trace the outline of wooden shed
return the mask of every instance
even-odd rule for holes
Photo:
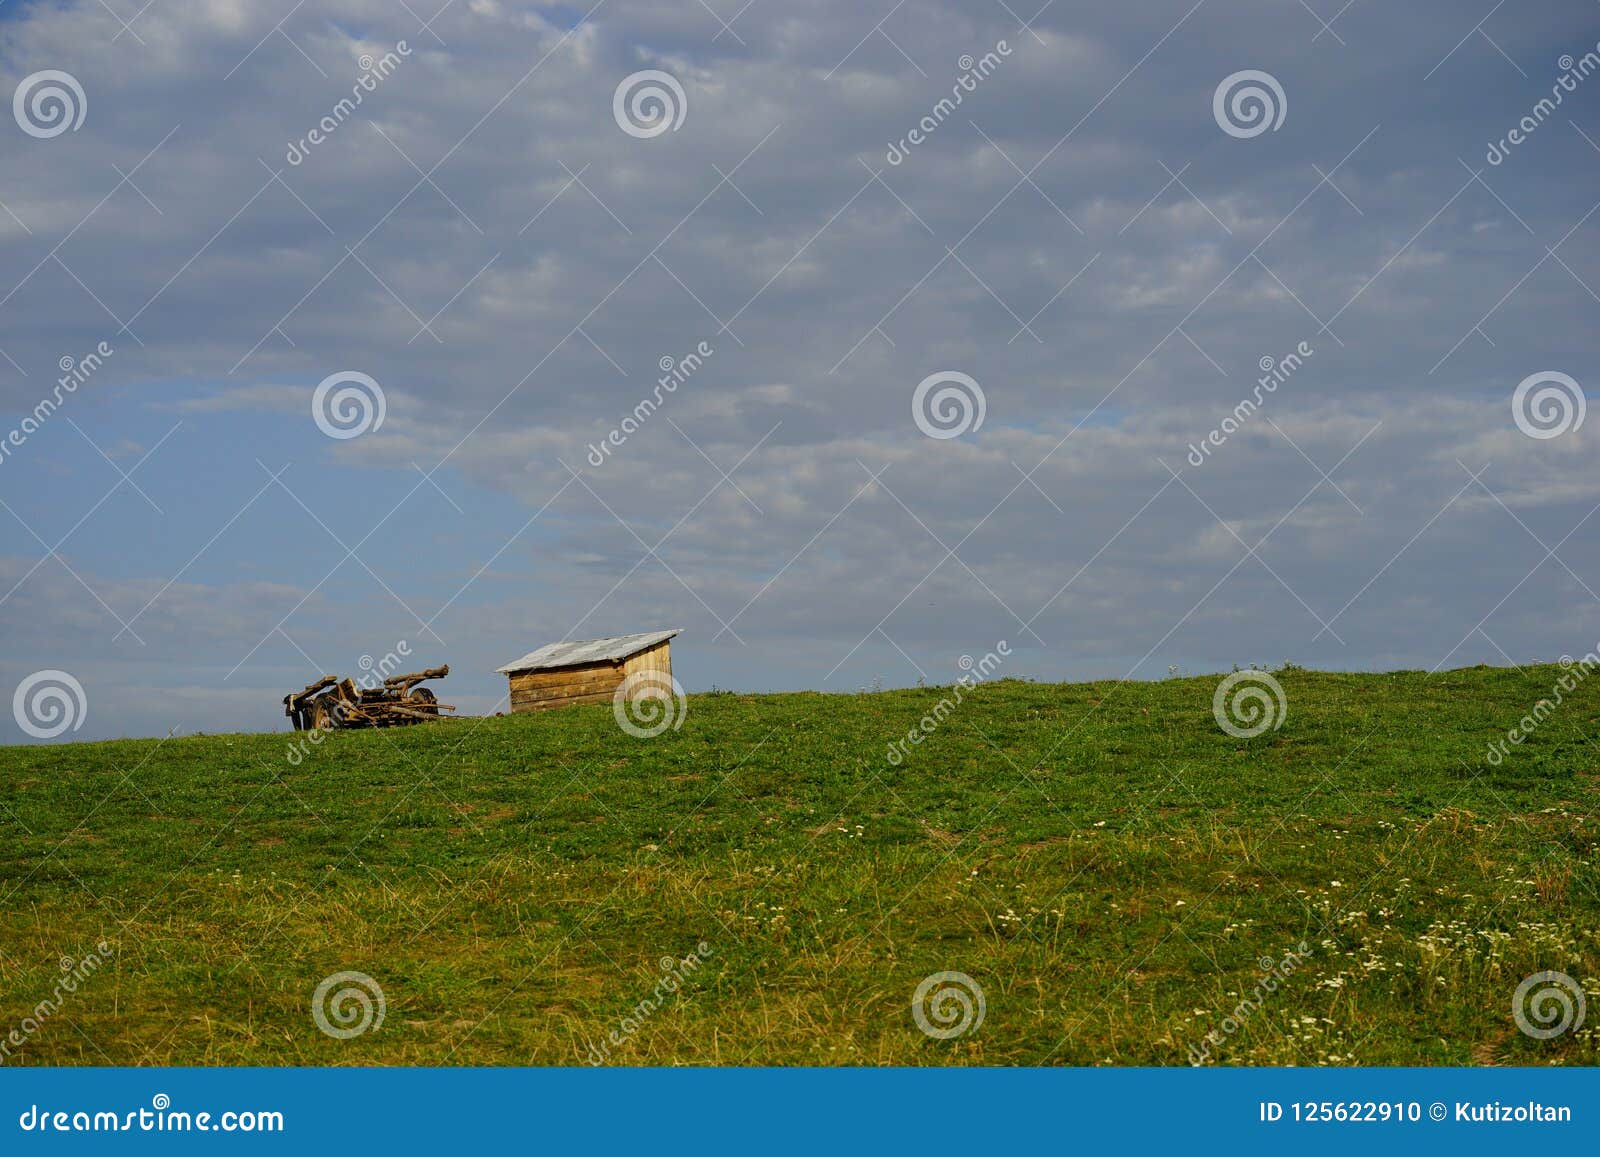
[[[680,632],[673,629],[586,641],[560,642],[546,645],[496,670],[509,678],[511,711],[526,712],[611,699],[619,685],[629,676],[644,671],[660,673],[668,683],[671,678],[670,639]]]

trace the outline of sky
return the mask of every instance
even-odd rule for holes
[[[14,112],[0,134],[0,692],[0,743],[286,728],[280,698],[325,673],[356,675],[391,653],[453,668],[438,693],[466,714],[506,709],[500,665],[550,641],[678,627],[673,672],[690,693],[944,684],[1005,642],[1003,674],[1045,680],[1157,678],[1287,662],[1342,671],[1522,664],[1589,652],[1600,640],[1600,417],[1585,417],[1600,316],[1600,5],[1588,0],[1381,3],[1369,0],[1183,0],[1124,6],[1035,0],[690,0],[548,5],[489,0],[11,3],[0,9],[0,72]],[[51,685],[72,691],[59,735],[17,706]]]

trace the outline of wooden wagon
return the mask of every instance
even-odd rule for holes
[[[348,678],[341,680],[329,674],[284,698],[284,710],[297,730],[357,728],[407,725],[439,718],[442,712],[455,710],[453,706],[439,703],[432,690],[418,685],[423,681],[448,676],[449,666],[444,666],[387,678],[379,686],[362,686]]]

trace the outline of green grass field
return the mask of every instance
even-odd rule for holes
[[[31,1020],[7,1064],[583,1064],[601,1044],[614,1064],[1186,1064],[1211,1032],[1210,1064],[1600,1064],[1600,881],[1596,875],[1600,678],[1584,683],[1496,767],[1485,750],[1553,690],[1560,667],[1371,675],[1279,671],[1289,706],[1282,728],[1247,740],[1225,735],[1211,715],[1216,677],[1077,685],[1003,681],[979,687],[896,768],[885,753],[950,691],[931,688],[873,694],[692,695],[682,729],[645,740],[622,733],[608,705],[328,736],[295,766],[285,758],[294,735],[230,735],[0,748],[0,1036]],[[1587,983],[1591,1022],[1546,1042],[1519,1033],[1510,1004],[1520,980],[1539,970],[1561,970]],[[324,1035],[310,1015],[318,982],[345,969],[370,974],[386,998],[383,1024],[349,1040]],[[966,972],[984,992],[984,1021],[955,1039],[930,1039],[912,1019],[912,994],[925,976]],[[35,1006],[102,940],[111,959],[40,1021]],[[705,958],[651,1009],[664,958],[695,954]],[[1269,973],[1275,989],[1234,1015]]]

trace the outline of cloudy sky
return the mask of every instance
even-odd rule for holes
[[[84,687],[88,710],[71,738],[285,727],[278,698],[324,672],[350,673],[404,644],[420,665],[449,662],[445,701],[494,711],[504,688],[493,668],[547,641],[681,626],[674,671],[688,689],[835,689],[952,681],[962,659],[1010,643],[1007,673],[1044,678],[1152,678],[1290,661],[1330,669],[1433,668],[1581,655],[1600,639],[1599,416],[1578,424],[1600,321],[1600,7],[1591,0],[1185,0],[1116,5],[1030,0],[603,0],[591,7],[490,0],[113,0],[0,7],[0,66],[15,114],[0,133],[0,618],[5,695],[38,671],[66,671]],[[382,405],[382,421],[334,400],[351,388]],[[31,738],[0,712],[0,741]]]

